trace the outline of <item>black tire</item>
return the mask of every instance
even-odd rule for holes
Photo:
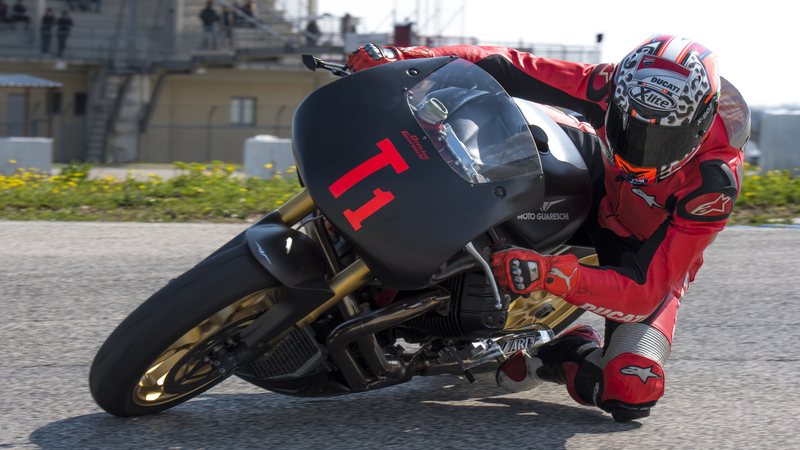
[[[209,389],[224,379],[207,364],[197,360],[202,348],[217,339],[235,334],[278,300],[283,291],[276,281],[253,257],[246,245],[237,245],[207,259],[166,285],[141,305],[114,330],[100,349],[93,362],[89,377],[90,390],[96,402],[106,411],[117,416],[137,416],[157,413],[181,403]]]

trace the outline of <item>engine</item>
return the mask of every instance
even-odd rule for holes
[[[449,310],[446,315],[435,311],[405,322],[402,326],[423,331],[440,338],[466,339],[474,339],[485,338],[503,330],[508,316],[508,303],[504,302],[503,309],[499,310],[495,309],[495,300],[486,275],[482,272],[466,272],[447,279],[439,284],[451,292],[451,302]]]

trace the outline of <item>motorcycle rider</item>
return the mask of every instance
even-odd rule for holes
[[[549,112],[586,158],[593,179],[593,200],[588,218],[570,243],[595,247],[601,266],[583,266],[574,255],[548,256],[517,247],[496,252],[489,259],[496,279],[507,292],[522,295],[542,289],[564,298],[567,302],[605,317],[605,344],[593,328],[581,325],[540,346],[516,352],[499,367],[496,378],[499,385],[512,393],[531,389],[546,381],[566,384],[569,395],[580,404],[598,406],[621,422],[646,417],[664,392],[664,364],[670,352],[678,305],[703,261],[702,252],[725,226],[741,187],[744,148],[750,135],[750,110],[738,91],[717,73],[717,55],[695,41],[672,35],[653,35],[616,63],[589,65],[539,57],[509,48],[461,45],[441,48],[362,46],[349,56],[347,66],[354,72],[388,62],[416,58],[456,55],[478,65],[495,78],[511,96],[578,112],[586,119],[585,123],[552,107]]]

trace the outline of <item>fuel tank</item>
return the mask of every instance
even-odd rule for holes
[[[515,98],[515,102],[525,116],[536,142],[545,176],[545,193],[543,205],[538,209],[521,214],[503,224],[498,231],[514,242],[542,253],[550,253],[562,244],[579,229],[588,214],[592,197],[591,177],[586,164],[577,148],[557,123],[535,103]]]

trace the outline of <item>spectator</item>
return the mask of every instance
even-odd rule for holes
[[[41,44],[42,56],[50,57],[49,50],[53,32],[53,26],[55,25],[56,21],[52,8],[47,8],[46,12],[41,21]]]
[[[257,6],[254,1],[251,0],[246,2],[242,10],[245,14],[255,20],[257,20]],[[251,28],[255,27],[254,23],[248,21],[247,26]]]
[[[240,27],[244,26],[244,17],[243,17],[239,14],[233,13],[235,14],[234,21],[234,26],[236,27]],[[239,12],[244,13],[244,8],[241,2],[241,0],[235,0],[234,5],[234,10]]]
[[[96,13],[100,13],[101,12],[101,8],[102,0],[89,0],[89,10],[93,9],[92,8],[92,5],[96,5],[94,9]]]
[[[203,31],[204,35],[203,42],[203,48],[208,49],[209,47],[209,40],[211,43],[211,48],[216,49],[217,47],[215,28],[214,27],[216,22],[219,21],[219,17],[217,13],[213,8],[213,2],[209,0],[206,4],[206,8],[202,10],[200,16],[203,26]]]
[[[8,20],[8,12],[7,5],[5,5],[4,0],[0,0],[0,27],[5,27],[5,25],[4,25]]]
[[[341,18],[340,31],[343,39],[347,36],[345,35],[356,31],[355,26],[354,19],[348,12]]]
[[[75,11],[76,9],[80,9],[82,11],[86,11],[88,8],[88,4],[87,6],[86,0],[66,0],[70,10]]]
[[[62,57],[66,46],[66,42],[70,32],[71,27],[73,26],[73,22],[70,17],[68,11],[64,10],[60,18],[58,19],[57,24],[58,52],[58,58]]]
[[[321,35],[321,31],[315,19],[309,21],[305,30],[306,42],[308,46],[316,46],[319,39]]]
[[[229,48],[233,48],[233,27],[236,26],[236,17],[234,13],[227,7],[223,7],[223,11],[221,17],[221,21],[223,29],[223,38],[226,42]]]
[[[24,22],[26,31],[28,29],[30,22],[30,18],[27,13],[27,8],[23,4],[23,0],[17,0],[17,3],[13,6],[12,11],[11,21],[13,26],[18,22]]]

